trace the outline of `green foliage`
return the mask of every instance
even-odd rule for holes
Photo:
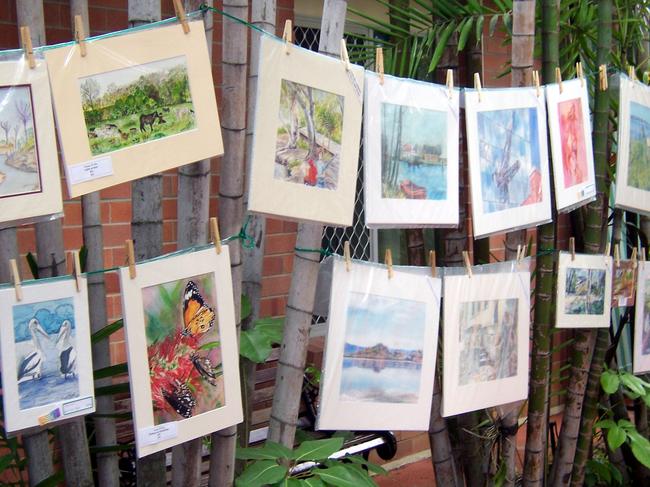
[[[613,486],[618,486],[623,484],[623,479],[621,474],[617,468],[604,458],[595,458],[587,461],[586,465],[585,484],[589,487],[593,487],[602,485]]]
[[[240,337],[240,355],[256,363],[264,363],[271,353],[273,345],[281,343],[282,339],[282,333],[284,322],[284,318],[263,318],[256,321],[251,329],[242,331]]]

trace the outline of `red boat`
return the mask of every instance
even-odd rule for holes
[[[426,199],[427,195],[427,192],[425,187],[417,185],[411,181],[407,179],[400,182],[400,189],[405,195],[407,199]]]

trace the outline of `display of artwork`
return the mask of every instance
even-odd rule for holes
[[[332,292],[329,311],[329,325],[317,428],[328,430],[380,430],[393,428],[400,430],[427,430],[429,421],[436,355],[441,292],[441,279],[432,277],[428,268],[421,272],[405,272],[396,270],[390,279],[384,266],[351,264],[348,272],[342,258],[333,262]]]
[[[528,227],[550,221],[551,217],[549,174],[547,148],[545,99],[542,93],[538,94],[534,88],[483,91],[479,96],[478,91],[471,90],[465,91],[466,121],[474,234],[475,238],[509,230]]]
[[[641,260],[638,264],[635,316],[633,359],[633,372],[636,374],[650,371],[650,263]]]
[[[479,409],[510,403],[528,397],[528,356],[530,313],[530,271],[514,271],[465,275],[445,275],[444,280],[445,297],[444,304],[444,324],[443,411],[445,417]]]
[[[25,58],[18,61],[0,62],[0,228],[11,222],[28,220],[36,217],[62,212],[62,205],[58,161],[47,69],[45,62],[39,59],[35,68],[30,69]]]
[[[136,267],[137,276],[131,280],[128,268],[122,268],[120,274],[127,343],[138,458],[240,422],[243,418],[239,385],[238,355],[228,247],[224,246],[218,256],[214,248],[143,263]]]
[[[459,154],[459,91],[449,91],[447,87],[384,75],[383,84],[377,74],[367,71],[364,117],[365,218],[367,227],[456,226],[459,222],[458,160]]]
[[[363,89],[363,67],[352,65],[348,67],[339,60],[294,46],[286,47],[284,43],[264,35],[261,39],[259,73],[248,209],[254,212],[298,220],[316,221],[338,226],[348,226],[352,224],[359,152]]]
[[[545,86],[548,106],[548,124],[550,136],[554,174],[556,207],[558,211],[568,211],[588,202],[595,198],[596,191],[587,82],[583,78],[562,82],[561,88],[557,83]]]
[[[562,328],[578,328],[609,327],[611,301],[612,295],[612,268],[613,264],[611,256],[578,254],[573,255],[567,252],[560,252],[558,260],[557,282],[556,326]]]
[[[95,40],[86,43],[87,55],[81,58],[79,45],[67,45],[44,52],[50,71],[53,97],[69,191],[73,197],[189,163],[222,154],[223,146],[203,21],[189,22],[190,33],[184,34],[181,25],[174,25]]]
[[[650,214],[650,87],[639,81],[633,81],[624,75],[620,75],[620,88],[618,130],[618,144],[616,174],[615,206],[625,209],[645,214]]]
[[[614,262],[612,284],[612,298],[611,307],[618,307],[633,306],[635,302],[637,260],[623,260],[618,262]]]
[[[17,301],[14,287],[0,288],[0,344],[2,355],[2,376],[4,411],[4,427],[7,432],[15,432],[91,413],[95,410],[87,291],[85,278],[81,278],[78,292],[76,286],[76,280],[71,278],[47,283],[36,283],[22,286],[22,299]]]

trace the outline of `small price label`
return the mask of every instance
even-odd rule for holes
[[[589,197],[594,195],[595,193],[595,184],[591,184],[586,186],[580,191],[579,192],[579,197]]]
[[[106,156],[94,159],[78,164],[66,166],[68,179],[71,185],[77,184],[113,175],[112,156]]]
[[[146,428],[142,428],[138,430],[138,438],[141,445],[144,446],[156,444],[166,440],[176,438],[178,434],[177,427],[177,422],[171,422]]]
[[[94,404],[93,397],[89,396],[65,403],[62,405],[62,409],[63,415],[68,415],[84,410],[92,408]]]

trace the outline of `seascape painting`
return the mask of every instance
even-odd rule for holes
[[[642,104],[630,101],[630,130],[629,153],[628,178],[628,185],[646,191],[650,191],[650,107]]]
[[[196,125],[194,106],[192,100],[187,68],[187,60],[184,55],[173,58],[157,61],[80,78],[79,85],[88,139],[92,155],[99,155],[194,129]]]
[[[491,213],[542,202],[542,177],[540,161],[540,144],[538,132],[538,116],[535,107],[486,111],[477,112],[482,198],[484,213]]]
[[[612,307],[633,306],[635,302],[636,265],[636,263],[630,260],[620,261],[620,264],[615,264],[613,270],[612,295]]]
[[[74,399],[79,396],[79,382],[77,366],[77,348],[75,316],[73,298],[62,298],[35,303],[14,305],[12,311],[14,334],[19,404],[20,409],[24,410],[64,400]]]
[[[565,292],[565,307],[564,311],[566,314],[585,315],[602,315],[604,310],[606,279],[606,269],[574,268],[570,267],[566,269]]]
[[[31,88],[28,84],[6,87],[0,87],[0,198],[11,196],[33,193],[41,191],[41,184],[38,151],[37,149]]]
[[[447,199],[447,141],[446,112],[388,103],[381,103],[381,165],[382,197],[393,199],[410,199],[443,200]]]
[[[460,313],[459,342],[460,346],[459,367],[459,386],[496,380],[515,376],[517,372],[517,333],[518,299],[501,299],[461,303]]]
[[[336,190],[338,185],[342,135],[344,97],[309,86],[283,79],[281,83],[279,118],[276,141],[274,177],[280,180],[313,187]]]
[[[426,306],[423,302],[351,292],[348,303],[340,390],[341,400],[386,403],[418,403],[419,396],[425,328]]]
[[[588,176],[587,157],[583,119],[582,103],[580,98],[576,98],[558,103],[559,128],[561,141],[562,162],[564,181],[564,187],[568,188],[581,183],[585,182]]]
[[[154,425],[191,417],[225,406],[223,371],[215,289],[214,274],[210,273],[142,288],[143,305],[145,313],[147,346],[151,392],[154,412]]]

